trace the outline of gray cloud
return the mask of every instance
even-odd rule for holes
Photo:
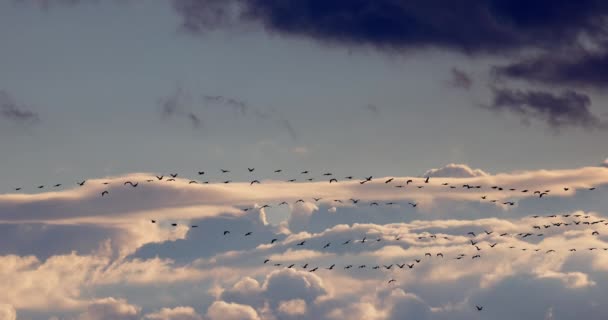
[[[191,125],[195,129],[199,129],[202,125],[202,120],[195,113],[191,111],[187,111],[187,109],[190,104],[190,97],[186,94],[182,88],[178,86],[174,92],[167,96],[158,99],[158,102],[161,108],[162,119],[166,119],[174,117],[178,117],[188,119]]]
[[[567,90],[563,91],[558,95],[546,91],[528,90],[522,90],[503,88],[493,88],[493,92],[494,96],[491,104],[483,107],[498,111],[506,111],[511,112],[520,116],[525,123],[530,118],[535,118],[544,121],[553,129],[557,130],[564,127],[581,127],[587,129],[606,129],[606,123],[593,114],[589,109],[592,100],[586,95],[572,90]]]
[[[8,120],[14,122],[27,125],[36,123],[40,121],[39,115],[36,113],[30,110],[28,106],[18,104],[6,91],[0,90],[0,114],[3,118]]]
[[[449,81],[449,83],[452,87],[466,89],[464,90],[468,90],[471,88],[473,81],[471,77],[464,71],[454,67],[455,68],[452,68],[450,72],[451,78]]]

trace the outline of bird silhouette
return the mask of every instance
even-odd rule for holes
[[[330,270],[334,270],[333,269],[335,266],[335,264],[332,264],[331,266],[326,269]]]
[[[310,172],[306,170],[307,171],[303,171],[299,174],[307,174]]]
[[[260,181],[258,180],[254,180],[250,182],[250,185],[253,185],[255,183],[260,184]]]
[[[84,181],[78,182],[76,183],[80,186],[83,186],[85,184],[86,180],[82,180]]]
[[[137,187],[138,183],[136,182],[135,184],[130,181],[125,181],[123,185],[127,185],[128,184],[132,186],[133,187]]]
[[[483,309],[483,307],[482,306],[478,306],[476,305],[477,312],[478,311],[482,311]]]
[[[303,246],[304,245],[306,241],[305,240],[297,244],[299,246]]]
[[[253,232],[248,232],[244,235],[246,236],[250,236],[252,233]]]
[[[413,182],[413,181],[414,180],[410,179],[406,181],[406,185]]]
[[[104,190],[101,194],[102,198],[105,194],[106,195],[110,193],[106,190]]]
[[[176,173],[172,173],[174,174],[171,174],[169,175],[173,178],[175,178],[179,175]]]
[[[396,281],[395,279],[392,279],[388,281],[389,284],[393,282],[397,282]]]
[[[250,172],[252,172],[256,169],[254,168],[248,168],[249,173]]]
[[[271,260],[269,259],[265,259],[264,261],[264,265],[265,264]]]
[[[429,181],[430,177],[426,177],[425,181],[423,182],[428,183],[429,183]]]
[[[151,223],[156,223],[156,220],[151,220],[150,219]]]
[[[230,233],[230,231],[226,230],[223,232],[223,235],[226,235]]]
[[[155,176],[159,181],[163,179],[165,177],[161,175],[162,176]]]
[[[277,241],[279,240],[275,238],[273,239],[272,239],[270,243],[272,244],[276,242]]]
[[[338,180],[334,178],[333,178],[329,180],[329,183],[336,182],[337,184]]]
[[[229,173],[230,171],[231,170],[220,169],[222,173]]]
[[[203,175],[206,173],[203,171],[198,171],[198,175]]]
[[[59,187],[62,185],[60,184],[56,184],[52,187]]]
[[[330,243],[326,243],[328,244],[325,244],[323,248],[325,249],[326,248],[330,246]]]
[[[278,169],[273,172],[275,173],[279,173],[283,171],[280,169]]]
[[[175,227],[177,226],[177,223],[172,223],[171,225]]]
[[[393,181],[394,179],[395,178],[390,178],[384,182],[386,183],[384,184],[387,184]]]

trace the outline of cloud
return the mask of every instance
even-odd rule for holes
[[[567,52],[564,56],[547,53],[542,55],[524,59],[507,65],[493,67],[493,72],[496,76],[523,80],[553,86],[558,85],[584,87],[604,88],[608,83],[608,79],[602,76],[600,70],[606,70],[608,67],[608,47],[602,47],[601,52],[590,52],[581,49],[577,52]]]
[[[5,304],[0,304],[0,319],[3,320],[16,320],[16,310],[11,305]]]
[[[117,299],[109,297],[109,298],[101,299],[89,305],[86,311],[78,317],[78,320],[104,320],[108,319],[123,320],[139,320],[141,308],[127,303],[125,299]]]
[[[223,301],[215,301],[209,308],[207,312],[207,316],[212,320],[259,320],[258,312],[250,306],[234,303],[227,303]]]
[[[290,300],[279,302],[278,310],[279,312],[289,316],[295,316],[302,315],[306,314],[307,310],[306,311],[307,306],[306,302],[302,299],[294,299]]]
[[[6,91],[0,90],[0,116],[5,119],[13,122],[25,125],[29,125],[37,123],[40,121],[39,115],[36,113],[30,110],[28,106],[18,104]]]
[[[456,164],[452,163],[440,168],[430,169],[423,174],[424,177],[452,177],[457,178],[478,177],[487,176],[489,174],[480,169],[473,169],[468,166],[464,164]]]
[[[592,1],[587,1],[574,5],[568,1],[509,2],[473,0],[463,4],[436,0],[432,1],[402,1],[382,0],[370,2],[307,0],[287,5],[280,1],[240,0],[219,1],[173,0],[174,7],[182,17],[184,27],[191,32],[196,33],[212,28],[242,22],[256,22],[269,31],[294,36],[306,37],[321,41],[349,45],[368,45],[388,50],[431,47],[441,47],[466,52],[495,52],[526,47],[545,48],[568,46],[576,41],[579,33],[585,33],[594,38],[603,35],[599,20],[608,10],[608,4]]]
[[[187,111],[187,107],[191,104],[190,98],[179,85],[174,92],[167,96],[158,99],[158,104],[160,105],[161,109],[162,118],[166,119],[171,118],[176,116],[188,119],[191,125],[195,129],[201,128],[202,122],[198,115],[191,111]]]
[[[450,71],[451,78],[448,83],[453,87],[456,88],[461,88],[466,90],[470,89],[473,83],[473,81],[471,77],[464,71],[454,67]]]
[[[202,320],[202,317],[191,307],[180,306],[173,308],[163,308],[159,311],[154,313],[147,314],[144,319],[157,320]]]
[[[535,118],[544,121],[553,129],[557,130],[564,127],[581,127],[587,129],[607,129],[606,123],[593,114],[589,109],[591,102],[590,98],[586,95],[570,90],[565,90],[558,95],[544,91],[526,90],[528,91],[502,88],[494,88],[493,91],[494,96],[492,104],[484,107],[498,111],[506,111],[519,115],[525,123],[530,118]]]

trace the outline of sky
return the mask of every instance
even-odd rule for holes
[[[0,0],[0,230],[0,319],[340,319],[575,319],[606,319],[607,259],[604,222],[608,187],[608,139],[606,19],[608,4],[595,0],[571,1],[313,0],[181,0],[159,1],[111,0]],[[574,214],[579,220],[597,224],[573,224]],[[415,262],[412,270],[396,266]],[[534,232],[533,240],[518,234]]]

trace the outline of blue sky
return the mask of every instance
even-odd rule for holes
[[[539,222],[532,215],[559,215],[542,223],[569,222],[576,213],[592,221],[606,219],[608,111],[603,74],[608,55],[600,22],[608,13],[608,5],[589,0],[573,7],[566,1],[466,1],[461,5],[446,1],[342,1],[176,0],[168,1],[8,0],[0,2],[0,319],[341,319],[347,315],[357,319],[575,319],[571,310],[585,310],[588,319],[605,319],[607,243],[604,224],[549,227],[533,240],[515,235]],[[434,259],[410,272],[395,268],[374,272],[367,267],[410,262],[430,250]],[[473,251],[465,232],[478,232],[483,259],[471,263]],[[533,254],[534,250],[577,247],[581,253]],[[261,257],[299,266],[289,270],[260,262]],[[541,199],[523,190],[552,190]],[[324,172],[331,172],[340,182],[328,185]],[[351,272],[342,268],[348,263],[367,266]],[[484,185],[480,190],[459,188],[466,183]],[[319,274],[301,268],[305,263],[319,267]],[[334,263],[340,266],[330,277],[325,268]],[[452,239],[431,242],[431,233]],[[383,240],[363,247],[362,238]],[[374,180],[365,185],[356,182],[371,174]],[[180,174],[174,183],[167,182],[169,172]],[[455,265],[460,252],[467,253],[467,260]],[[137,189],[123,185],[126,180],[139,182]],[[505,186],[505,193],[490,189],[491,184]],[[337,245],[347,239],[353,240],[353,247]],[[360,198],[362,205],[351,204],[349,198]],[[210,185],[188,184],[192,178]],[[446,260],[437,260],[437,252],[445,252]],[[483,312],[474,310],[475,304],[486,305]],[[496,242],[498,252],[487,249]],[[231,229],[230,237],[218,234]],[[159,182],[152,174],[166,176]],[[585,252],[592,245],[601,250]],[[429,185],[421,180],[432,175]]]

